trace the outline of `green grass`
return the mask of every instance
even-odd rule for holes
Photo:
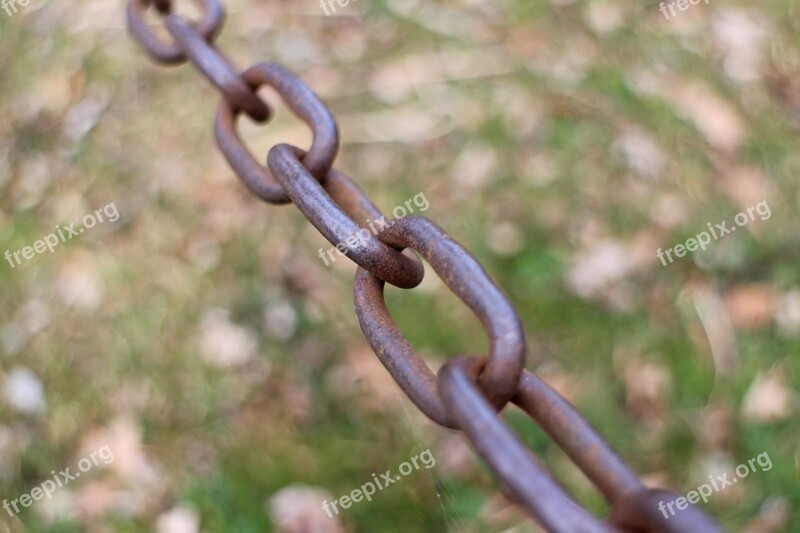
[[[315,2],[261,3],[237,1],[221,43],[240,67],[264,59],[288,65],[319,90],[341,123],[342,149],[336,164],[387,209],[422,191],[431,203],[426,213],[476,256],[520,312],[529,341],[528,368],[565,382],[578,408],[639,473],[684,494],[695,487],[709,458],[722,455],[733,467],[767,450],[775,466],[712,498],[705,508],[733,532],[753,526],[776,501],[789,509],[774,531],[799,530],[797,393],[800,388],[800,338],[780,326],[773,308],[766,322],[751,328],[733,317],[735,364],[728,374],[716,370],[696,300],[709,294],[723,303],[732,290],[759,282],[781,296],[800,287],[798,221],[800,160],[795,154],[800,118],[797,6],[789,0],[737,5],[768,22],[761,71],[750,85],[730,80],[712,28],[729,5],[697,6],[666,24],[653,3],[608,2],[627,13],[616,29],[603,34],[589,23],[591,2],[445,3],[387,1],[352,4],[342,10],[359,17],[324,17]],[[218,97],[189,66],[168,69],[152,66],[121,26],[122,7],[68,8],[42,0],[0,23],[0,250],[17,250],[113,200],[122,217],[14,268],[0,267],[0,393],[12,368],[29,367],[43,383],[48,409],[40,415],[24,414],[0,395],[0,498],[17,498],[56,470],[75,464],[98,434],[117,443],[118,463],[68,486],[72,516],[49,522],[41,502],[15,520],[0,515],[10,531],[152,531],[161,515],[181,503],[195,508],[204,531],[278,531],[268,501],[293,484],[342,495],[429,447],[438,461],[435,470],[422,470],[339,515],[346,531],[535,531],[521,512],[501,512],[500,482],[474,455],[459,458],[450,433],[425,422],[363,355],[367,348],[352,312],[352,268],[322,265],[316,250],[329,247],[291,206],[266,206],[251,197],[228,169],[213,142],[212,125]],[[486,353],[489,343],[479,321],[439,282],[417,291],[386,290],[389,309],[411,343],[435,365],[461,354]],[[764,175],[772,217],[714,243],[698,262],[687,256],[663,268],[655,254],[744,209],[728,179],[734,170],[750,168]],[[578,258],[608,239],[653,256],[593,295],[577,295],[565,280]],[[675,102],[678,87],[700,82],[740,118],[744,134],[739,147],[716,149]],[[527,444],[589,509],[602,516],[609,508],[535,423],[510,409],[506,417]],[[249,331],[257,347],[246,365],[220,369],[203,357],[203,320],[212,309],[226,309],[232,323]],[[749,420],[743,409],[755,378],[776,371],[796,397],[787,416],[774,421]],[[645,132],[665,157],[658,177],[638,176],[615,145],[626,131]],[[298,138],[296,120],[279,104],[275,121],[267,126],[239,125],[261,162],[273,143]],[[670,382],[649,407],[631,400],[631,366],[646,361]],[[265,310],[279,302],[292,306],[296,329],[278,337],[265,324]],[[502,55],[507,71],[439,59],[486,48]],[[718,409],[729,413],[722,445],[709,443],[707,417]],[[107,103],[84,137],[70,139],[94,98]],[[437,128],[410,139],[393,128],[418,127],[414,112],[429,114]],[[389,78],[410,86],[396,95],[376,91],[376,75],[393,65]],[[490,154],[494,162],[487,171],[457,163],[470,149]],[[513,227],[518,243],[504,251],[494,230],[503,223]],[[657,213],[671,197],[684,215],[670,225]],[[653,76],[656,92],[637,89],[642,73]],[[121,419],[139,435],[114,438]],[[374,125],[374,113],[395,114],[393,120]],[[96,515],[75,511],[97,503]],[[124,460],[146,462],[126,471]]]

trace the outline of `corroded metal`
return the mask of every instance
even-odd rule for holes
[[[216,141],[236,175],[262,200],[275,204],[293,203],[329,241],[358,265],[354,290],[356,316],[371,346],[397,383],[426,415],[441,425],[460,430],[496,474],[513,497],[545,530],[562,533],[611,531],[689,533],[722,531],[714,520],[693,506],[667,519],[657,507],[661,501],[675,499],[678,495],[658,489],[649,489],[566,399],[525,368],[525,335],[515,308],[474,257],[430,220],[414,216],[388,221],[358,186],[333,166],[339,147],[338,127],[330,111],[302,80],[281,66],[262,62],[240,74],[214,43],[225,19],[220,0],[196,0],[204,14],[195,26],[173,12],[171,0],[128,0],[127,12],[130,31],[152,58],[163,65],[191,62],[224,95],[215,120]],[[406,289],[418,286],[425,272],[415,250],[427,260],[449,289],[474,312],[490,335],[489,357],[469,356],[455,358],[435,374],[412,347],[392,319],[383,299],[384,281]],[[497,414],[510,401],[529,415],[590,479],[610,504],[611,514],[605,520],[595,517],[573,499]],[[311,128],[314,140],[308,152],[283,143],[271,148],[265,167],[251,155],[236,129],[237,114],[244,112],[258,122],[267,122],[272,111],[256,92],[264,85],[274,88],[289,108]],[[150,7],[163,16],[174,42],[161,41],[143,19]]]
[[[356,263],[372,272],[381,279],[402,288],[413,288],[421,282],[424,272],[422,265],[412,257],[403,254],[383,243],[368,230],[364,229],[343,210],[311,174],[301,161],[304,152],[287,144],[279,144],[272,148],[268,157],[268,165],[295,205],[326,239]]]
[[[430,220],[415,215],[391,221],[378,235],[382,241],[396,248],[409,247],[420,252],[444,282],[477,316],[490,334],[491,348],[486,368],[479,378],[479,384],[485,396],[500,410],[514,395],[525,362],[525,338],[521,322],[512,305],[473,256]],[[436,393],[436,377],[407,341],[391,318],[383,299],[383,286],[379,278],[360,268],[356,275],[355,290],[355,309],[360,326],[372,348],[398,383],[420,409],[437,422],[448,427],[455,427]]]
[[[497,414],[481,393],[476,383],[482,373],[487,362],[477,357],[462,357],[451,361],[443,367],[439,375],[440,391],[447,409],[477,451],[504,482],[518,502],[544,527],[553,532],[562,533],[584,532],[589,533],[606,533],[617,530],[597,519],[573,500],[532,453]]]
[[[166,27],[174,38],[177,45],[183,50],[190,61],[214,85],[223,93],[225,102],[229,102],[237,108],[245,111],[255,120],[261,122],[266,120],[270,115],[270,109],[251,89],[247,83],[239,74],[228,59],[223,56],[214,46],[206,41],[203,36],[181,17],[173,14],[166,17]]]
[[[339,137],[337,124],[329,110],[301,79],[281,66],[268,63],[261,63],[250,68],[242,74],[243,80],[253,89],[266,85],[272,87],[281,97],[294,114],[304,120],[312,130],[313,136],[312,145],[303,159],[303,164],[317,180],[323,180],[331,169],[339,149]],[[236,130],[236,119],[239,111],[235,104],[227,99],[223,99],[220,104],[215,121],[215,134],[218,145],[236,174],[250,189],[253,193],[269,203],[289,203],[291,200],[281,185],[277,183],[267,168],[261,164],[252,156]]]
[[[173,65],[185,62],[187,58],[185,51],[178,43],[167,43],[160,39],[150,28],[143,18],[148,8],[152,3],[163,15],[171,10],[171,2],[164,0],[129,0],[127,7],[128,26],[132,34],[149,55],[160,64]],[[217,0],[197,0],[203,12],[202,19],[196,24],[196,30],[208,43],[212,43],[220,33],[225,19],[225,14],[222,4]]]

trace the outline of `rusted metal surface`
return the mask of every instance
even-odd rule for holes
[[[337,124],[327,107],[307,86],[301,79],[281,66],[267,63],[260,63],[243,72],[242,77],[251,89],[255,90],[264,85],[272,87],[281,97],[294,114],[304,120],[312,130],[313,140],[307,155],[303,159],[303,164],[317,180],[323,180],[331,169],[339,149],[339,137]],[[215,123],[215,135],[219,146],[234,171],[255,194],[269,203],[281,204],[292,202],[281,185],[277,183],[267,168],[261,164],[251,155],[238,133],[236,127],[236,119],[239,111],[233,102],[223,99],[220,104]]]
[[[438,385],[444,404],[461,430],[465,432],[477,451],[505,483],[514,498],[549,531],[569,533],[576,532],[636,531],[674,533],[723,533],[718,524],[692,505],[668,518],[659,510],[659,503],[675,501],[680,495],[670,491],[646,488],[638,477],[619,457],[572,405],[546,383],[528,371],[523,372],[513,402],[533,419],[573,461],[604,496],[613,511],[606,521],[602,522],[580,508],[499,416],[481,393],[477,384],[487,362],[480,357],[461,357],[447,363],[440,371]]]
[[[514,395],[525,361],[525,339],[521,321],[507,298],[493,282],[479,263],[462,247],[430,220],[413,215],[390,222],[378,236],[382,241],[396,248],[412,248],[421,254],[450,289],[475,313],[490,334],[491,348],[486,368],[478,381],[486,397],[500,410]],[[361,328],[372,348],[398,383],[420,409],[437,422],[448,427],[455,428],[436,392],[436,377],[416,353],[392,320],[383,300],[383,284],[378,277],[360,268],[356,274],[355,291],[355,309]]]
[[[618,456],[578,411],[549,385],[531,373],[525,371],[519,383],[514,403],[534,419],[597,487],[609,503],[613,503],[619,496],[631,491],[642,491],[644,487],[638,477]]]
[[[392,376],[422,412],[444,427],[459,429],[496,474],[509,493],[545,530],[557,532],[606,532],[610,531],[692,533],[722,531],[715,521],[693,506],[667,519],[658,509],[659,502],[676,498],[676,494],[647,487],[567,400],[525,368],[525,335],[515,308],[474,257],[429,219],[408,215],[370,232],[383,215],[355,183],[333,167],[339,146],[338,127],[330,111],[301,79],[280,66],[263,62],[240,73],[213,43],[225,20],[220,0],[197,0],[204,14],[196,25],[173,13],[171,0],[129,0],[127,9],[130,32],[156,62],[169,65],[190,61],[224,95],[215,120],[216,141],[234,172],[256,196],[271,204],[292,203],[334,245],[358,265],[354,290],[356,316],[367,340]],[[456,358],[435,374],[418,355],[392,319],[383,299],[384,282],[411,289],[420,283],[425,272],[414,250],[427,260],[451,291],[474,312],[489,333],[491,347],[488,357],[470,355]],[[608,501],[612,512],[604,519],[597,518],[576,502],[526,447],[497,413],[511,401],[534,420],[588,477]],[[251,155],[236,129],[237,116],[243,111],[257,122],[267,122],[272,112],[256,91],[266,85],[276,90],[288,107],[312,129],[313,141],[308,152],[282,143],[270,149],[266,167]],[[143,19],[149,9],[161,14],[174,42],[161,41]]]
[[[328,241],[335,246],[339,246],[345,255],[362,267],[374,272],[376,276],[401,288],[413,288],[421,282],[424,272],[421,263],[386,245],[350,217],[330,196],[319,182],[313,177],[300,160],[304,153],[297,148],[284,144],[279,144],[272,148],[268,157],[268,166],[296,206]]]
[[[181,17],[173,14],[166,17],[166,27],[174,38],[178,46],[183,50],[190,61],[205,77],[221,91],[227,102],[246,112],[256,121],[265,121],[270,115],[270,109],[250,88],[230,62],[213,45],[208,43],[199,32]]]
[[[462,357],[451,361],[442,368],[439,377],[439,385],[442,397],[448,410],[478,452],[506,485],[520,504],[534,516],[538,518],[539,523],[550,531],[561,533],[585,532],[590,533],[605,533],[616,530],[593,516],[575,502],[497,414],[481,393],[476,383],[488,363],[479,357]]]
[[[145,21],[145,13],[152,4],[163,14],[170,10],[171,2],[167,0],[159,0],[155,2],[151,0],[129,0],[127,8],[128,27],[136,39],[152,58],[161,64],[174,65],[186,62],[186,51],[177,43],[167,43],[158,38]],[[196,30],[208,44],[213,43],[223,27],[225,16],[224,8],[218,0],[199,0],[198,3],[203,11],[203,17],[196,26]]]

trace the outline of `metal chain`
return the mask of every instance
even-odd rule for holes
[[[331,112],[301,79],[280,66],[263,62],[240,73],[214,44],[226,17],[220,0],[195,0],[202,10],[201,20],[195,24],[173,12],[171,0],[129,0],[127,7],[128,26],[134,37],[155,62],[168,66],[190,62],[223,94],[214,125],[217,144],[235,173],[254,194],[269,204],[293,203],[330,243],[346,248],[345,254],[359,266],[355,278],[354,298],[357,320],[369,343],[390,374],[422,412],[442,426],[460,430],[501,481],[511,497],[548,531],[562,533],[615,531],[689,533],[724,531],[716,522],[692,505],[668,519],[658,508],[659,501],[677,499],[677,493],[648,488],[565,398],[524,368],[526,347],[522,322],[508,298],[491,279],[477,260],[433,221],[412,215],[389,222],[376,235],[357,240],[347,239],[383,214],[354,182],[333,167],[339,146],[338,128]],[[425,271],[414,250],[423,256],[451,291],[475,313],[491,336],[489,357],[465,356],[448,362],[436,376],[411,346],[390,316],[382,295],[385,281],[401,288],[413,288],[421,282]],[[509,401],[515,404],[547,432],[553,440],[598,488],[612,509],[607,519],[597,518],[574,500],[497,414]],[[307,123],[314,134],[309,151],[281,143],[270,150],[265,168],[249,153],[236,129],[236,119],[242,111],[261,124],[270,119],[271,109],[256,93],[263,84],[275,89],[295,115]],[[150,8],[161,14],[173,42],[163,42],[143,19]]]

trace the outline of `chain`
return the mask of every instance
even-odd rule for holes
[[[301,79],[279,65],[262,63],[240,72],[214,44],[226,18],[220,0],[196,0],[203,14],[195,24],[173,12],[171,0],[129,0],[127,7],[128,29],[154,61],[167,66],[190,62],[223,94],[214,126],[217,144],[234,172],[254,194],[269,204],[293,203],[320,233],[358,265],[354,288],[355,314],[366,339],[390,374],[415,405],[432,420],[445,427],[460,430],[501,481],[507,494],[547,530],[559,533],[625,531],[690,533],[723,531],[717,523],[692,505],[669,518],[658,504],[678,498],[674,492],[646,488],[635,473],[567,400],[525,368],[526,343],[522,323],[508,298],[491,279],[477,260],[435,223],[423,217],[409,216],[389,222],[376,234],[360,239],[348,239],[383,214],[354,182],[333,167],[339,146],[338,126],[330,111]],[[491,344],[489,357],[463,356],[446,363],[437,375],[426,365],[395,324],[383,299],[384,283],[408,289],[418,286],[425,270],[414,250],[424,258],[452,292],[471,309],[489,333]],[[607,518],[599,519],[577,503],[498,415],[510,401],[515,404],[541,427],[600,491],[612,510]],[[271,117],[271,108],[257,95],[263,85],[273,87],[293,113],[310,127],[314,139],[308,151],[282,143],[269,150],[266,168],[247,150],[236,128],[237,117],[242,111],[261,124]],[[145,21],[146,12],[153,9],[162,16],[172,42],[161,41]]]

